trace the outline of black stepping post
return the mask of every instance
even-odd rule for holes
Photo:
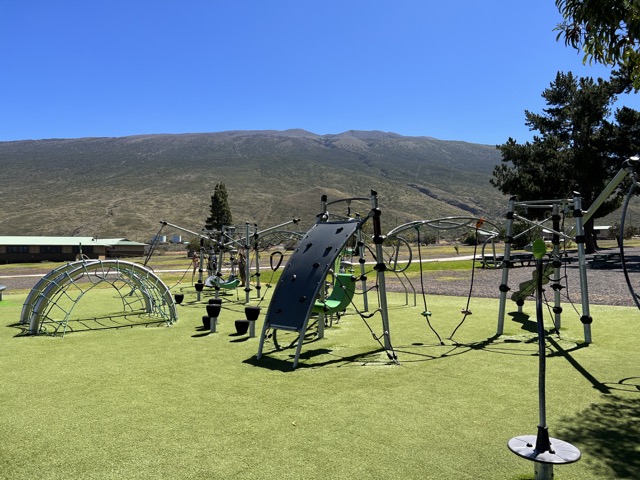
[[[249,337],[254,339],[255,335],[255,323],[259,316],[260,312],[260,306],[245,306],[245,314],[246,318],[249,323]]]
[[[221,303],[209,303],[206,307],[207,311],[210,321],[210,327],[211,333],[216,333],[217,329],[217,322],[218,318],[221,308]]]

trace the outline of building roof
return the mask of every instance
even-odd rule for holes
[[[0,245],[6,245],[25,246],[38,245],[75,246],[79,245],[86,246],[99,246],[108,247],[118,245],[146,245],[143,243],[131,241],[125,238],[97,239],[93,237],[49,236],[0,236]]]
[[[97,241],[105,243],[111,246],[116,246],[114,245],[123,246],[143,246],[148,244],[130,240],[126,238],[110,238],[108,239],[97,239]]]

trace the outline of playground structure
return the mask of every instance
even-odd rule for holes
[[[252,290],[249,280],[254,276],[256,280],[255,288],[256,298],[260,299],[260,292],[262,287],[260,277],[260,242],[265,237],[272,236],[280,239],[301,237],[301,233],[282,229],[289,225],[296,225],[300,220],[294,219],[278,225],[259,231],[257,224],[253,224],[253,234],[249,222],[245,223],[244,236],[237,235],[240,229],[235,226],[223,226],[221,230],[210,230],[204,229],[199,233],[166,221],[161,221],[161,227],[158,233],[154,238],[158,239],[163,228],[168,226],[192,235],[199,239],[199,247],[194,253],[198,258],[198,279],[195,286],[197,294],[197,301],[201,300],[201,293],[205,287],[213,288],[216,299],[223,290],[236,290],[240,283],[240,278],[244,279],[245,302],[250,304],[250,294]],[[229,273],[225,278],[223,270],[228,255],[229,260]],[[156,246],[155,241],[149,251],[145,264],[148,262]],[[254,254],[254,262],[250,262],[250,254],[252,250]],[[205,264],[207,273],[206,279],[204,278]],[[250,269],[254,264],[254,274]]]
[[[561,250],[561,239],[565,241],[575,241],[577,245],[579,275],[580,281],[582,314],[580,319],[583,324],[585,344],[591,343],[591,327],[592,319],[590,315],[588,294],[587,273],[587,266],[584,242],[584,217],[581,207],[581,197],[577,194],[571,199],[561,199],[517,202],[515,198],[510,198],[506,219],[506,234],[504,244],[504,255],[500,265],[502,270],[502,279],[500,288],[497,335],[503,334],[507,295],[510,290],[508,285],[509,271],[513,264],[511,249],[513,241],[533,228],[543,228],[551,233],[553,247],[549,257],[553,268],[550,280],[554,298],[553,311],[553,319],[555,327],[558,331],[561,326],[562,307],[561,302],[563,256]],[[517,208],[532,209],[543,209],[551,211],[551,215],[539,221],[534,221],[518,214]],[[575,226],[566,234],[561,227],[561,212],[566,212],[571,208],[575,219]],[[530,224],[530,228],[513,237],[513,225],[515,219]],[[519,308],[523,306],[524,296],[516,294],[515,299]]]
[[[438,230],[469,229],[475,232],[476,238],[484,237],[483,248],[495,241],[499,234],[497,226],[478,218],[466,217],[450,217],[433,220],[414,221],[395,228],[386,235],[382,235],[377,193],[372,190],[371,197],[355,197],[328,202],[326,195],[321,198],[321,212],[316,223],[300,242],[285,267],[272,298],[264,323],[258,353],[261,358],[266,338],[272,337],[277,348],[277,330],[293,331],[298,335],[296,352],[294,356],[293,369],[297,366],[303,340],[313,315],[318,315],[317,326],[317,339],[324,338],[325,316],[338,315],[350,305],[354,306],[353,301],[356,285],[360,285],[364,309],[356,311],[368,326],[374,338],[379,342],[391,360],[398,361],[390,340],[385,275],[395,274],[408,297],[409,287],[414,293],[414,306],[416,291],[409,278],[404,273],[414,260],[410,243],[400,235],[407,230],[415,230],[418,234],[418,250],[420,255],[420,228],[427,227]],[[369,309],[367,292],[372,289],[377,290],[378,307],[370,316],[381,313],[383,332],[381,336],[376,336],[363,315]],[[374,287],[367,287],[367,277],[365,251],[371,251],[374,259],[373,269],[376,273],[376,283]],[[371,202],[371,211],[363,219],[359,214],[351,215],[350,204],[354,200]],[[347,203],[347,214],[336,221],[327,208],[336,203]],[[362,226],[371,218],[373,226],[373,250],[366,244]],[[422,259],[420,258],[422,298],[426,298],[422,280]],[[333,287],[328,296],[322,288],[327,284]],[[357,262],[345,260],[349,255],[358,257]],[[430,326],[425,300],[425,315]],[[466,315],[471,313],[467,301]],[[440,336],[432,329],[440,341]]]
[[[462,216],[452,216],[429,220],[419,220],[406,223],[392,229],[385,237],[392,247],[392,253],[388,260],[388,270],[396,274],[408,295],[406,284],[413,290],[415,307],[416,290],[409,277],[405,276],[404,282],[399,276],[409,267],[413,260],[413,253],[409,242],[400,235],[405,232],[415,230],[418,256],[418,263],[420,270],[420,290],[424,308],[422,315],[426,320],[428,326],[442,344],[442,338],[429,321],[432,314],[427,305],[423,271],[422,245],[421,228],[429,228],[438,232],[438,239],[440,231],[464,230],[473,232],[474,250],[472,257],[472,267],[470,285],[468,292],[466,306],[460,310],[463,316],[459,324],[449,336],[450,340],[461,325],[464,323],[468,315],[471,315],[470,302],[472,297],[478,245],[480,244],[484,263],[485,250],[490,246],[494,259],[496,252],[495,242],[499,236],[499,230],[498,226],[483,218]],[[403,255],[398,254],[404,247],[407,254]]]
[[[590,219],[599,207],[629,174],[632,178],[632,187],[625,203],[624,215],[628,200],[637,184],[635,170],[638,158],[630,158],[587,211],[583,211],[580,194],[576,193],[573,198],[565,199],[517,202],[515,198],[510,199],[506,219],[504,255],[499,262],[495,244],[500,230],[497,225],[483,219],[468,217],[450,217],[433,220],[419,220],[396,227],[385,236],[381,234],[380,211],[376,192],[372,191],[370,199],[372,206],[370,213],[364,218],[348,216],[340,221],[329,221],[327,206],[342,201],[350,205],[351,200],[364,200],[360,197],[328,202],[325,195],[322,199],[322,210],[317,222],[301,241],[288,262],[277,286],[264,322],[258,353],[261,358],[267,331],[273,330],[274,340],[278,330],[288,330],[299,334],[293,367],[297,366],[303,341],[312,314],[330,314],[344,308],[352,299],[351,286],[360,280],[364,294],[365,312],[368,307],[362,227],[366,221],[373,218],[375,252],[379,309],[382,314],[384,349],[392,353],[386,303],[385,272],[403,273],[412,262],[411,246],[400,234],[415,228],[418,235],[418,253],[420,257],[420,228],[426,226],[438,229],[470,228],[475,230],[477,246],[482,236],[482,262],[484,266],[491,264],[502,269],[502,281],[499,288],[498,337],[503,333],[507,299],[509,271],[517,257],[512,255],[513,223],[516,219],[530,222],[533,228],[544,228],[551,232],[553,248],[549,256],[553,272],[550,279],[554,294],[553,314],[555,328],[559,331],[561,324],[561,269],[564,259],[560,249],[561,239],[575,241],[577,245],[582,307],[581,321],[583,325],[585,344],[591,343],[591,322],[587,285],[584,223]],[[360,269],[359,275],[336,277],[336,260],[342,255],[349,240],[356,235]],[[541,221],[532,221],[518,214],[517,208],[542,208],[551,210],[551,216]],[[561,213],[572,211],[575,224],[567,234],[560,225]],[[329,273],[334,273],[333,292],[326,301],[322,299],[322,288]],[[518,292],[513,297],[520,309],[525,299],[534,292],[535,287]],[[382,245],[391,245],[392,254],[386,258]],[[322,339],[324,322],[318,321],[318,336]],[[461,310],[464,316],[460,326],[470,311],[468,306]],[[425,301],[424,314],[428,323],[430,314]],[[404,258],[399,253],[403,246],[408,253]],[[473,272],[468,300],[472,297]],[[422,259],[419,258],[421,282],[422,283]],[[473,269],[477,257],[474,250]],[[425,290],[422,284],[422,297],[425,298]],[[487,255],[487,248],[491,249],[491,255]],[[408,285],[415,291],[407,277]]]
[[[70,328],[70,322],[81,322],[85,327],[91,321],[95,322],[96,328],[116,328],[135,325],[164,323],[170,325],[178,320],[176,304],[182,302],[183,295],[172,296],[170,290],[154,272],[146,266],[157,244],[154,242],[143,265],[119,260],[105,260],[89,259],[80,255],[78,260],[64,265],[51,271],[38,281],[28,295],[23,306],[19,324],[27,326],[28,333],[34,335],[45,333],[65,335]],[[234,245],[242,244],[247,258],[251,243],[258,256],[258,243],[261,234],[278,234],[284,238],[285,234],[280,228],[299,220],[293,220],[258,233],[257,226],[252,237],[247,223],[245,237],[238,239],[232,237],[236,228],[228,228],[221,232],[208,232],[208,235],[199,234],[175,225],[174,227],[198,236],[201,241],[200,255],[201,265],[205,255],[204,240],[213,238],[213,233],[218,233],[208,263],[210,274],[207,280],[214,289],[217,297],[220,289],[235,289],[239,282],[234,271],[228,280],[223,280],[220,266],[226,253],[235,254]],[[121,310],[83,316],[84,312],[79,313],[78,305],[94,287],[108,285],[117,292]],[[259,263],[256,259],[257,292],[260,288],[259,273]],[[250,277],[250,264],[246,264],[246,279]],[[247,283],[245,290],[248,305],[250,288]],[[203,268],[199,269],[199,281],[202,285]],[[295,236],[297,232],[287,232]],[[198,302],[201,295],[198,290]],[[162,221],[163,225],[171,225]]]
[[[293,368],[297,367],[303,343],[310,318],[314,310],[321,315],[343,306],[342,301],[350,296],[357,277],[349,277],[348,285],[344,277],[336,276],[334,289],[346,288],[344,292],[336,291],[335,304],[328,303],[333,299],[323,300],[322,292],[327,276],[349,240],[355,235],[360,238],[363,224],[371,218],[373,226],[373,242],[376,248],[376,265],[379,306],[382,322],[383,334],[376,339],[384,349],[391,360],[396,358],[391,343],[384,276],[385,265],[382,261],[383,257],[382,244],[384,238],[382,234],[377,192],[372,190],[369,198],[357,197],[340,200],[349,204],[354,200],[370,200],[372,209],[365,218],[348,218],[337,221],[330,221],[326,196],[322,197],[322,212],[318,217],[318,221],[301,240],[286,264],[274,292],[265,317],[257,354],[258,360],[262,357],[265,340],[269,329],[273,331],[272,335],[275,344],[278,330],[295,332],[298,336]],[[319,319],[318,324],[320,337],[324,323]],[[360,275],[360,281],[365,282],[364,275]]]
[[[371,211],[367,216],[331,221],[326,208],[331,204],[323,197],[323,212],[316,223],[303,237],[287,264],[274,293],[263,326],[257,357],[261,358],[268,329],[273,331],[274,344],[277,329],[298,333],[298,338],[293,368],[297,366],[311,315],[317,314],[320,339],[324,316],[338,314],[352,303],[356,287],[360,281],[367,303],[363,232],[363,225],[370,220],[373,224],[378,298],[383,330],[383,347],[391,359],[396,359],[392,346],[386,300],[385,272],[403,273],[411,263],[414,257],[408,242],[402,238],[402,232],[414,230],[418,233],[418,261],[422,265],[420,250],[420,228],[425,227],[440,229],[468,228],[484,238],[482,244],[483,260],[487,246],[492,248],[494,265],[498,265],[494,242],[498,235],[498,227],[485,220],[468,217],[456,217],[410,222],[395,228],[386,235],[382,235],[377,193],[372,190],[370,198],[356,198],[371,201]],[[76,303],[92,288],[105,281],[119,292],[125,312],[150,314],[169,324],[177,320],[176,308],[168,288],[145,266],[115,261],[111,262],[84,260],[63,266],[51,272],[36,285],[27,298],[22,310],[21,323],[29,325],[29,332],[35,334],[52,325],[56,334],[61,328],[63,336]],[[578,247],[578,266],[580,275],[585,343],[591,343],[591,338],[583,222],[592,216],[599,206],[628,173],[626,169],[609,192],[584,213],[578,193],[571,199],[518,202],[513,197],[509,202],[506,224],[505,250],[500,265],[502,272],[498,326],[498,335],[502,334],[507,299],[509,270],[515,260],[510,248],[513,241],[513,221],[518,220],[531,222],[532,228],[545,228],[551,231],[553,248],[549,257],[553,270],[551,282],[554,293],[554,325],[559,330],[562,310],[560,296],[561,239],[575,241]],[[542,314],[542,263],[539,256],[535,258],[537,275],[535,284],[538,342],[540,423],[537,434],[514,437],[507,446],[519,456],[536,461],[536,475],[552,475],[552,465],[570,463],[580,459],[580,452],[571,445],[550,437],[547,430],[544,390],[545,338]],[[235,238],[235,230],[228,228],[219,233],[209,252],[205,250],[203,238],[212,239],[211,232],[203,235],[171,225],[200,237],[200,266],[208,253],[209,275],[204,283],[202,266],[199,281],[217,292],[235,275],[234,269],[225,281],[221,273],[224,255],[233,255],[240,247],[248,260],[251,247],[257,252],[260,233],[255,225],[253,236],[247,223],[244,237]],[[349,241],[356,238],[360,269],[359,275],[339,272],[340,259]],[[518,208],[551,209],[551,216],[545,220],[533,222],[518,214]],[[566,234],[560,224],[560,212],[572,211],[576,225]],[[333,291],[326,297],[322,294],[329,273],[333,273]],[[388,256],[382,247],[385,241],[391,246],[392,254]],[[634,178],[624,210],[637,184]],[[246,302],[250,301],[250,287],[246,284]],[[408,258],[401,258],[402,247],[408,250]],[[246,279],[250,278],[250,266],[247,260]],[[256,261],[259,299],[259,262]],[[427,319],[430,315],[425,303],[424,315]],[[638,298],[629,285],[636,304]],[[208,318],[216,318],[220,308]],[[210,328],[215,333],[215,321]]]
[[[584,224],[627,176],[631,174],[632,184],[624,206],[625,211],[637,185],[635,169],[639,159],[630,158],[589,209],[583,213],[579,193],[570,199],[517,202],[514,197],[510,200],[506,220],[506,233],[504,253],[499,263],[495,250],[495,240],[498,236],[498,227],[487,220],[470,217],[449,217],[433,220],[419,220],[396,227],[384,236],[380,233],[374,238],[377,278],[378,297],[383,297],[384,284],[380,281],[386,272],[395,274],[400,280],[408,297],[409,288],[413,290],[415,306],[416,290],[408,277],[401,277],[412,261],[411,245],[400,236],[406,231],[415,230],[418,236],[418,255],[420,256],[420,229],[424,227],[445,230],[463,227],[474,229],[478,237],[484,237],[482,244],[482,262],[486,265],[491,264],[502,269],[502,280],[500,287],[497,335],[502,335],[507,301],[509,269],[518,258],[511,251],[513,221],[518,220],[531,222],[532,228],[545,228],[553,234],[553,250],[549,256],[553,267],[551,283],[554,293],[554,324],[558,330],[561,325],[561,301],[560,268],[563,262],[559,239],[575,241],[578,247],[578,267],[580,271],[580,282],[585,343],[591,343],[589,302],[584,247]],[[295,219],[260,232],[255,224],[252,232],[248,222],[243,236],[238,234],[240,227],[225,227],[220,231],[205,231],[198,233],[164,221],[160,222],[162,228],[167,225],[200,238],[198,285],[215,289],[216,299],[222,290],[235,290],[239,284],[236,254],[240,254],[246,259],[244,264],[246,303],[250,304],[250,291],[249,278],[256,278],[256,298],[260,299],[260,280],[259,243],[265,236],[282,234],[282,227],[299,221]],[[368,198],[352,198],[328,202],[325,195],[322,199],[322,212],[317,224],[329,222],[328,207],[339,202],[347,203],[349,209],[344,223],[354,223],[359,226],[333,253],[343,261],[347,250],[359,257],[357,263],[350,262],[351,277],[334,275],[332,283],[334,288],[329,298],[325,299],[317,292],[313,296],[314,304],[310,312],[331,316],[344,310],[353,297],[354,283],[359,283],[363,293],[364,311],[368,311],[367,280],[365,273],[365,245],[361,226],[370,219],[380,228],[379,213],[377,206],[364,218],[350,216],[350,205],[353,200],[377,202],[377,193]],[[31,314],[43,315],[44,302],[36,304],[32,297],[56,298],[56,289],[52,287],[45,289],[39,283],[25,305],[22,322],[33,323],[32,334],[43,323],[32,319]],[[551,209],[550,217],[541,221],[532,221],[519,214],[518,209]],[[568,234],[560,226],[560,213],[574,212],[575,225]],[[47,275],[43,281],[69,270],[71,276],[78,275],[82,268],[66,266]],[[321,281],[326,284],[326,273],[339,274],[339,265],[330,265]],[[225,258],[229,258],[230,274],[225,278],[222,273]],[[251,274],[250,250],[255,254],[255,274]],[[106,268],[106,262],[99,267],[85,260],[83,268]],[[625,275],[634,299],[638,304],[638,296],[633,292],[626,268]],[[376,241],[384,241],[387,251],[390,247],[393,253],[389,256]],[[346,244],[353,237],[356,248],[345,249]],[[71,313],[65,313],[59,325],[65,325]],[[522,306],[524,295],[511,297]],[[408,253],[408,258],[401,258],[400,252],[403,247]],[[151,312],[158,308],[152,305],[144,308]],[[171,322],[175,320],[171,315],[161,314]],[[390,349],[390,342],[385,339],[385,349]],[[150,249],[145,266],[156,245]],[[204,278],[204,264],[209,274]],[[430,315],[425,303],[425,317]],[[624,213],[620,231],[624,229]],[[491,256],[486,253],[488,247],[492,250]],[[552,227],[545,225],[550,219]],[[624,255],[620,255],[625,267]],[[294,232],[288,231],[289,239]],[[385,325],[385,336],[389,325]],[[197,291],[199,301],[201,290]],[[422,285],[423,299],[425,293]]]
[[[318,216],[318,221],[305,235],[287,263],[274,292],[264,323],[258,351],[258,359],[262,356],[265,339],[273,336],[277,349],[277,330],[296,332],[298,336],[296,352],[294,358],[293,369],[297,366],[303,341],[312,316],[318,314],[318,339],[324,336],[324,316],[331,316],[346,309],[353,301],[356,284],[360,284],[364,306],[363,312],[369,311],[365,251],[370,248],[364,242],[363,225],[371,218],[374,232],[372,240],[376,250],[371,252],[375,260],[376,282],[375,288],[378,294],[378,310],[382,317],[383,334],[375,339],[384,338],[382,346],[393,360],[397,360],[391,344],[387,309],[385,275],[395,274],[408,297],[409,288],[413,291],[415,304],[416,290],[409,277],[404,274],[414,260],[411,244],[401,235],[409,230],[417,233],[418,262],[420,266],[421,293],[424,301],[424,315],[428,325],[442,343],[442,339],[429,322],[431,312],[427,309],[425,288],[423,280],[420,230],[427,227],[437,231],[448,230],[466,230],[474,233],[476,249],[480,246],[484,255],[489,247],[495,259],[496,251],[495,242],[499,235],[499,227],[483,218],[459,216],[409,222],[394,228],[386,235],[382,235],[377,193],[373,192],[370,198],[356,197],[328,202],[325,195],[321,200],[322,211]],[[353,200],[369,200],[372,206],[370,213],[362,219],[359,214],[351,216],[350,205]],[[330,220],[328,206],[343,202],[349,206],[348,213],[337,221]],[[462,309],[463,318],[450,337],[471,313],[469,303],[472,294],[473,272],[466,307]],[[358,258],[357,263],[344,260],[349,251]],[[328,284],[333,287],[328,297],[322,287]],[[476,250],[474,252],[472,265],[475,270]],[[355,244],[355,248],[347,248],[347,244]],[[344,267],[350,267],[350,272],[346,272]],[[330,275],[334,280],[328,281]]]
[[[168,326],[178,320],[175,304],[168,287],[149,269],[138,264],[116,260],[89,260],[85,259],[69,263],[53,270],[39,280],[27,296],[21,312],[20,324],[28,325],[28,333],[34,335],[46,332],[48,327],[53,327],[52,333],[56,335],[61,328],[63,337],[66,332],[77,304],[91,290],[100,285],[108,284],[118,293],[122,307],[122,312],[108,314],[109,318],[120,316],[147,316],[150,323],[165,322]]]
[[[500,290],[497,335],[503,334],[507,295],[510,290],[508,285],[509,271],[514,259],[511,253],[512,242],[519,236],[525,234],[532,228],[543,228],[551,233],[553,249],[549,256],[553,270],[550,280],[554,294],[553,319],[556,330],[561,329],[561,315],[563,311],[561,303],[561,268],[564,261],[560,246],[561,241],[575,241],[577,248],[577,255],[580,283],[582,313],[580,319],[583,325],[585,345],[592,342],[591,326],[593,319],[590,314],[584,225],[622,182],[629,177],[631,181],[631,186],[627,194],[621,214],[620,235],[620,253],[624,274],[631,294],[636,304],[640,309],[640,301],[631,282],[624,253],[623,238],[625,219],[630,200],[638,185],[636,171],[639,157],[630,157],[587,210],[582,210],[582,200],[579,193],[575,191],[573,198],[517,202],[515,197],[510,198],[506,218],[506,228],[504,254],[501,262],[502,278]],[[551,211],[551,215],[537,222],[518,214],[518,209],[545,209]],[[561,227],[561,214],[571,212],[576,223],[566,232]],[[513,236],[514,219],[529,223],[530,229]],[[515,295],[518,306],[522,306],[523,297]]]

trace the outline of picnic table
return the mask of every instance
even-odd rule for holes
[[[518,254],[514,254],[510,255],[509,268],[517,267],[516,263],[519,263],[522,267],[526,263],[529,267],[534,260],[533,254],[529,253],[522,253]],[[484,257],[480,262],[481,264],[481,268],[500,268],[504,260],[504,256],[500,255],[495,257],[491,256]]]
[[[526,252],[528,253],[517,253],[510,255],[509,268],[519,267],[531,266],[535,263],[535,259],[532,253]],[[480,260],[481,268],[500,268],[504,260],[504,256],[501,255],[496,257],[488,256]],[[557,260],[569,263],[573,260],[567,253],[562,253]],[[554,260],[554,256],[551,252],[547,254],[549,260]]]
[[[615,268],[616,264],[620,262],[620,252],[615,252],[617,253],[594,254],[589,261],[590,268],[595,269],[600,269]]]

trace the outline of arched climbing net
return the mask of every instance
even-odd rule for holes
[[[53,270],[40,279],[28,295],[23,306],[20,323],[28,326],[28,333],[33,334],[47,333],[55,335],[61,331],[63,335],[68,330],[70,321],[83,321],[103,319],[98,328],[106,328],[106,318],[111,321],[108,327],[112,327],[145,323],[162,323],[171,324],[178,320],[175,303],[168,287],[150,269],[138,264],[116,260],[81,260],[69,263]],[[85,295],[98,286],[110,287],[116,290],[120,312],[99,312],[92,308],[75,308]],[[125,320],[120,322],[114,321],[117,317]]]

